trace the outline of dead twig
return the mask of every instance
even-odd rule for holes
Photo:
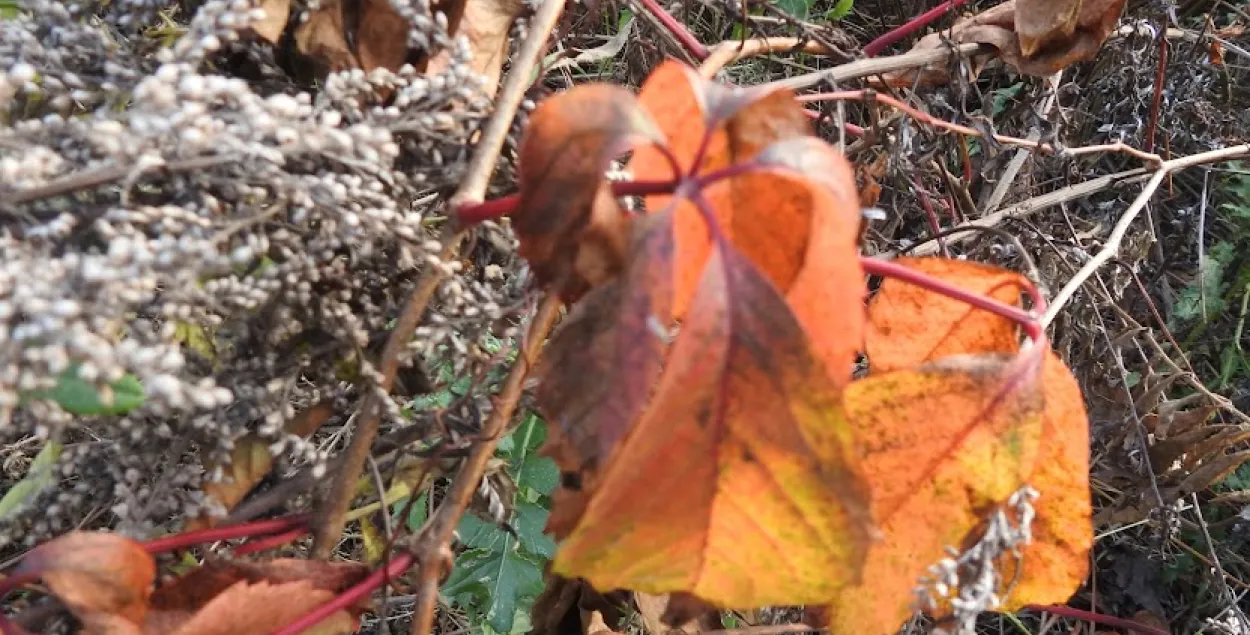
[[[1040,320],[1043,327],[1048,326],[1071,299],[1079,288],[1104,264],[1116,255],[1125,235],[1135,219],[1146,206],[1165,178],[1174,171],[1202,164],[1229,160],[1250,154],[1250,144],[1243,144],[1165,161],[1153,174],[1142,190],[1117,223],[1103,247],[1087,261],[1067,284],[1058,292],[1049,308]]]
[[[525,380],[558,316],[562,304],[557,294],[547,294],[541,302],[526,334],[524,344],[487,421],[483,424],[481,439],[462,465],[444,499],[413,548],[419,563],[419,569],[412,635],[426,635],[432,632],[439,583],[444,573],[445,565],[451,558],[450,545],[460,518],[473,496],[498,443],[514,413],[524,389]],[[559,4],[562,0],[547,0],[551,4]]]
[[[799,52],[818,55],[843,55],[842,51],[832,49],[827,45],[809,38],[785,37],[761,37],[745,40],[726,40],[712,47],[707,57],[699,67],[699,73],[706,78],[712,78],[726,65],[749,58],[772,53],[789,52]]]
[[[354,486],[377,435],[382,408],[377,391],[389,392],[399,366],[399,355],[411,338],[445,273],[441,267],[431,266],[426,268],[408,298],[383,350],[378,387],[363,398],[354,435],[330,490],[323,502],[316,528],[312,558],[325,559],[332,553],[345,525],[345,516],[354,493]],[[483,130],[459,189],[448,203],[451,209],[482,201],[515,115],[531,82],[531,75],[546,48],[548,39],[564,6],[564,0],[546,0],[535,16],[529,32],[496,99],[495,110]],[[441,259],[445,261],[455,257],[464,238],[464,232],[453,228],[453,221],[445,232]]]

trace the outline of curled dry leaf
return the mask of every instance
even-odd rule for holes
[[[449,20],[451,32],[466,37],[473,52],[473,57],[470,67],[485,79],[484,88],[487,96],[493,96],[496,91],[508,53],[508,37],[512,24],[526,7],[521,0],[456,0],[453,4],[459,6],[463,14],[457,30],[454,21]],[[445,51],[430,60],[427,72],[438,73],[450,63],[450,53]]]
[[[577,525],[565,539],[551,566],[560,575],[583,577],[600,589],[627,588],[648,593],[684,591],[720,606],[735,607],[826,601],[857,580],[871,531],[865,507],[867,495],[851,462],[849,433],[834,391],[798,324],[771,283],[742,255],[723,242],[713,251],[649,405],[607,464]]]
[[[862,347],[863,314],[854,307],[865,293],[856,251],[860,213],[852,167],[840,154],[811,136],[810,122],[790,92],[757,87],[735,87],[712,83],[677,61],[668,61],[655,70],[643,85],[639,100],[658,119],[672,152],[684,170],[704,176],[726,169],[737,169],[736,175],[714,184],[701,192],[726,237],[783,293],[831,377],[839,386],[848,381],[855,355]],[[684,316],[713,246],[705,223],[693,200],[658,194],[647,198],[648,210],[675,209],[676,248],[674,313],[679,318]],[[655,148],[639,148],[629,165],[636,179],[665,181],[674,177],[667,159]]]
[[[1013,562],[1005,562],[1004,578],[1016,582],[1002,609],[1011,611],[1028,604],[1064,603],[1086,578],[1092,534],[1089,482],[1089,439],[1088,420],[1079,386],[1069,370],[1051,350],[1041,353],[1040,376],[1028,390],[1037,392],[1041,408],[1037,422],[1016,427],[1040,439],[1033,460],[1021,462],[1026,469],[1021,479],[1040,492],[1033,528],[1033,542],[1023,549],[1023,569],[1016,573]],[[885,379],[917,365],[938,361],[956,353],[1018,355],[1019,349],[1015,325],[1005,319],[940,298],[900,281],[887,279],[870,304],[867,348],[871,369]],[[1018,296],[1020,274],[975,263],[940,259],[907,259],[900,262],[952,284],[991,295],[1004,301]],[[899,445],[899,451],[938,452],[934,445],[918,441]],[[853,422],[863,424],[854,414],[872,406],[847,393]],[[890,524],[878,516],[888,537],[880,544],[886,549],[895,535]],[[879,433],[876,425],[862,426],[863,438],[870,441]],[[927,422],[950,421],[949,414],[922,419]],[[868,390],[872,384],[856,383],[851,392]],[[866,461],[870,468],[888,455]],[[948,544],[963,544],[961,536]],[[923,461],[920,457],[898,462]]]
[[[139,543],[112,533],[74,531],[43,544],[29,552],[13,572],[15,576],[35,576],[42,578],[52,592],[79,618],[95,625],[102,632],[104,628],[118,629],[143,623],[156,574],[155,562]]]
[[[551,284],[568,276],[562,291],[567,301],[575,300],[589,288],[619,274],[629,238],[628,220],[610,190],[603,173],[611,159],[638,144],[663,141],[658,129],[625,88],[608,85],[588,85],[551,97],[534,111],[520,147],[519,173],[520,202],[511,219],[520,242],[519,253],[529,262],[541,284]]]
[[[224,481],[204,483],[203,491],[209,499],[219,504],[229,513],[254,487],[269,474],[273,464],[269,449],[271,442],[255,434],[250,434],[236,441],[230,455],[232,461],[225,468]],[[307,409],[288,421],[284,432],[306,438],[319,428],[333,412],[331,405],[322,403]],[[214,526],[216,520],[213,516],[203,515],[188,522],[187,529],[195,529]],[[205,467],[210,471],[216,468],[210,464]]]
[[[1075,63],[1092,59],[1112,32],[1125,4],[1125,0],[1010,0],[957,22],[954,26],[928,35],[918,41],[912,50],[929,50],[947,46],[946,42],[986,44],[995,48],[1002,59],[1024,74],[1039,76],[1049,76]],[[943,83],[949,80],[947,64],[930,66],[920,72],[919,82],[927,84]],[[887,81],[895,85],[911,85],[918,80],[913,70],[889,75]],[[987,58],[982,57],[972,66],[974,77]]]

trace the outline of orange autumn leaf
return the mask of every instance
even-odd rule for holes
[[[1008,352],[1015,350],[1018,338],[1016,325],[988,311],[899,280],[886,279],[869,304],[866,348],[873,373],[904,368],[939,359],[948,355]],[[978,263],[942,258],[898,258],[896,263],[948,282],[964,290],[991,297],[1011,306],[1018,303],[1021,289],[1026,282],[1020,274]]]
[[[1026,484],[1038,457],[1043,427],[1039,356],[982,355],[951,357],[918,367],[873,375],[851,384],[844,393],[844,405],[855,434],[857,451],[865,477],[872,485],[872,514],[884,537],[869,548],[863,583],[843,593],[830,608],[833,633],[893,633],[915,609],[915,589],[932,566],[948,556],[948,547],[959,547],[992,509]]]
[[[116,534],[101,532],[73,531],[41,545],[26,554],[12,574],[16,576],[33,576],[41,578],[57,598],[78,617],[86,622],[132,624],[142,624],[148,610],[148,602],[156,575],[155,561],[139,543]]]
[[[790,91],[756,87],[725,86],[706,80],[680,62],[668,61],[656,69],[644,84],[638,99],[660,124],[669,150],[685,171],[701,176],[736,169],[735,174],[707,187],[700,193],[715,217],[725,237],[783,293],[833,380],[840,385],[848,381],[854,359],[862,344],[863,314],[855,308],[865,294],[856,249],[861,214],[851,165],[833,149],[811,137],[810,122]],[[676,259],[674,313],[684,317],[712,248],[706,224],[692,198],[655,194],[647,198],[648,209],[655,212],[675,205]],[[628,167],[640,181],[673,179],[668,158],[657,148],[639,148]],[[783,147],[799,151],[808,160],[781,172],[755,162],[769,148]],[[788,151],[773,151],[771,157],[785,156]]]
[[[723,242],[712,253],[648,407],[612,457],[575,529],[565,538],[551,566],[560,575],[585,578],[599,589],[626,588],[647,593],[686,591],[718,606],[739,607],[826,601],[858,580],[871,529],[866,513],[866,494],[848,453],[850,438],[835,392],[781,296],[745,257]]]
[[[571,275],[562,289],[567,300],[574,300],[590,287],[606,281],[620,271],[628,238],[628,223],[603,174],[610,160],[639,143],[663,141],[660,133],[629,91],[612,85],[586,85],[555,96],[543,102],[533,114],[520,148],[519,205],[512,215],[513,226],[521,243],[519,253],[530,263],[540,283],[549,284]]]
[[[1002,609],[1010,611],[1028,604],[1064,603],[1087,577],[1088,552],[1092,546],[1091,505],[1089,489],[1089,440],[1088,421],[1080,388],[1063,362],[1048,349],[1041,364],[1041,445],[1024,481],[1041,493],[1033,526],[1033,541],[1023,549],[1022,570],[1017,573],[1009,567],[1004,577],[1017,580]],[[990,354],[1018,354],[1017,327],[1005,318],[964,305],[897,280],[886,280],[869,306],[868,355],[874,373],[902,369],[961,353]],[[898,262],[960,287],[989,294],[1004,302],[1016,298],[1023,279],[1020,274],[977,263],[934,258],[930,259],[903,259]]]

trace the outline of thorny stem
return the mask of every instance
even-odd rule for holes
[[[549,293],[544,297],[532,319],[521,350],[497,398],[489,418],[483,425],[480,434],[481,439],[461,466],[442,502],[418,540],[416,548],[420,564],[411,634],[426,635],[432,632],[439,583],[444,571],[444,563],[458,523],[479,485],[494,451],[519,403],[527,377],[558,317],[562,303],[557,293]]]
[[[966,3],[968,0],[946,0],[945,2],[924,13],[914,17],[904,24],[889,31],[873,40],[861,50],[866,57],[874,57],[886,48],[928,25],[944,15],[949,11],[957,8]]]
[[[359,583],[313,611],[277,630],[271,635],[295,635],[302,633],[339,611],[344,610],[370,595],[374,591],[390,580],[402,574],[411,567],[415,559],[411,553],[401,553],[394,558],[387,567],[375,571]]]
[[[1008,305],[993,298],[961,289],[944,281],[891,261],[861,256],[860,263],[866,273],[900,280],[966,303],[974,307],[989,311],[1014,322],[1024,329],[1031,340],[1038,344],[1045,339],[1044,329],[1034,315],[1019,308]],[[1027,283],[1024,291],[1030,295],[1038,311],[1045,311],[1044,301],[1032,283]]]
[[[197,530],[155,539],[143,543],[144,550],[153,555],[184,549],[198,545],[231,539],[269,536],[276,533],[292,532],[298,530],[302,533],[307,532],[311,514],[300,514],[284,518],[252,522],[235,525]]]
[[[1160,629],[1131,620],[1100,614],[1063,605],[1026,605],[1023,609],[1040,611],[1074,619],[1092,622],[1129,630],[1147,635],[1169,635],[1167,631]]]
[[[668,30],[697,61],[704,61],[710,54],[708,48],[701,42],[678,20],[666,10],[655,0],[639,0],[640,4],[645,8]]]
[[[450,203],[453,209],[472,201],[482,200],[515,115],[531,84],[531,76],[547,47],[549,37],[564,8],[565,0],[545,0],[534,16],[528,33],[517,54],[498,94],[495,110],[484,129],[465,176]],[[351,443],[344,454],[344,462],[323,502],[316,528],[312,558],[327,559],[336,547],[346,523],[345,516],[354,494],[357,478],[362,472],[380,424],[382,405],[375,391],[369,391],[363,400]],[[377,390],[389,391],[398,370],[400,353],[406,348],[443,277],[442,267],[427,267],[408,298],[384,348],[380,368],[382,376]],[[442,259],[454,258],[465,233],[450,228],[446,229]]]

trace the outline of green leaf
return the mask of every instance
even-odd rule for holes
[[[1024,82],[1018,82],[1011,86],[993,91],[992,96],[992,116],[997,116],[1005,110],[1009,101],[1016,99],[1024,87]]]
[[[499,633],[512,633],[518,608],[531,602],[541,592],[543,584],[542,562],[533,556],[521,553],[512,537],[505,535],[504,549],[495,550],[472,550],[462,553],[441,592],[454,603],[479,616],[490,628]]]
[[[55,467],[63,448],[62,444],[57,441],[49,439],[34,459],[22,480],[12,486],[0,500],[0,521],[6,521],[17,512],[24,508],[31,499],[39,493],[51,487],[56,481],[56,472]]]
[[[775,4],[778,8],[794,18],[801,21],[806,21],[810,16],[810,10],[814,0],[776,0]]]
[[[124,415],[143,403],[145,397],[142,385],[134,375],[127,374],[110,386],[112,395],[108,398],[104,398],[94,385],[77,377],[79,364],[73,364],[60,377],[56,386],[51,391],[36,391],[23,394],[21,401],[32,399],[47,399],[55,402],[65,410],[74,414],[90,416],[111,415]]]
[[[519,487],[530,487],[545,496],[551,495],[559,481],[559,469],[551,458],[535,455],[529,455],[521,466],[516,480]]]
[[[825,13],[825,19],[831,21],[842,20],[850,14],[854,6],[854,0],[837,0],[833,7]]]
[[[540,505],[527,501],[520,501],[517,505],[514,527],[518,534],[520,539],[521,548],[527,552],[541,557],[545,560],[551,559],[555,555],[556,544],[552,538],[544,533],[545,528],[550,512]]]
[[[408,529],[415,532],[420,530],[425,524],[428,518],[428,491],[421,494],[413,504],[410,510],[406,522]],[[406,500],[396,504],[401,511],[406,503]]]

